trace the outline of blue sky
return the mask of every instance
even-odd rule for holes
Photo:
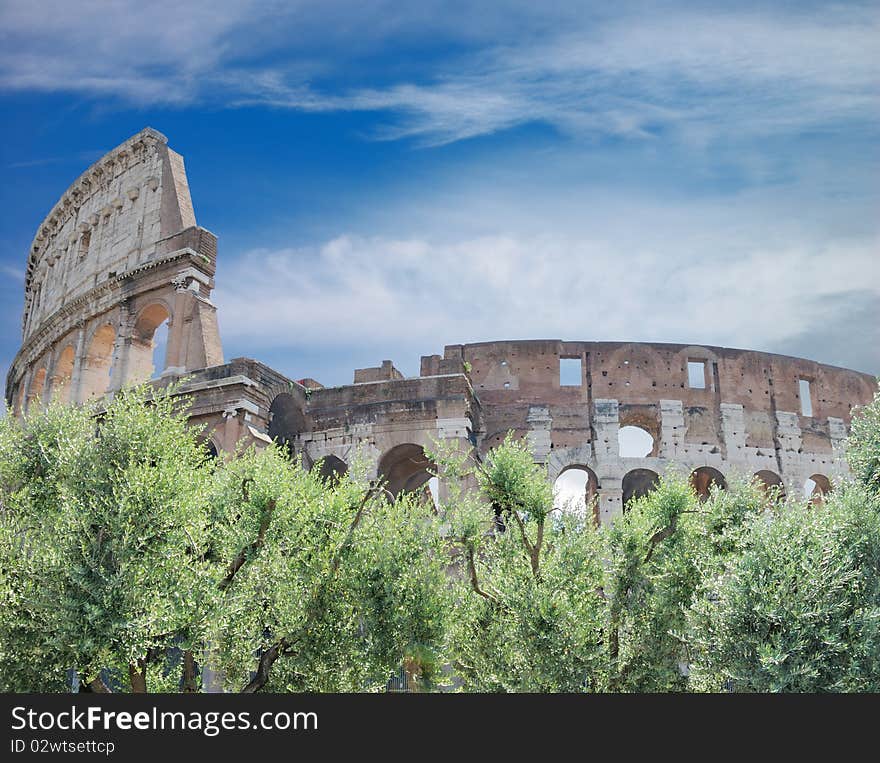
[[[419,355],[441,352],[445,344],[512,338],[667,341],[744,347],[791,354],[880,374],[879,180],[880,8],[876,3],[829,3],[345,2],[2,2],[0,6],[0,209],[0,370],[4,371],[19,346],[24,257],[35,229],[67,186],[94,160],[148,124],[166,134],[172,147],[184,155],[198,221],[220,237],[216,300],[226,357],[253,356],[294,377],[312,376],[327,384],[350,383],[352,370],[390,358],[408,375],[418,374]]]

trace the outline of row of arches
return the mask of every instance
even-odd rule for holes
[[[583,516],[589,512],[593,515],[594,521],[598,522],[598,505],[599,481],[594,471],[586,466],[574,465],[562,470],[554,484],[554,508],[575,512]],[[632,500],[645,496],[659,485],[660,475],[648,468],[637,468],[627,472],[621,483],[622,503],[625,511]],[[707,500],[714,485],[721,489],[727,489],[727,484],[722,472],[712,467],[705,466],[695,469],[690,476],[690,483],[701,500]],[[818,505],[833,489],[827,475],[813,474],[803,484],[804,497]],[[784,482],[779,475],[769,470],[760,470],[754,475],[766,491],[777,489],[781,497],[785,496]]]
[[[59,350],[47,356],[30,375],[21,380],[15,405],[17,414],[23,414],[33,405],[44,405],[56,400],[65,404],[74,402],[87,403],[104,395],[112,388],[117,365],[119,331],[110,321],[99,323],[82,338],[76,335],[69,336],[58,344]],[[152,303],[138,313],[132,327],[125,359],[124,379],[119,381],[119,387],[124,383],[137,384],[158,376],[165,367],[170,312],[163,303]]]

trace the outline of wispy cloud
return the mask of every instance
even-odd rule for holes
[[[18,283],[24,283],[24,273],[23,269],[17,268],[6,264],[0,263],[0,273],[8,279]]]
[[[873,59],[880,34],[880,11],[872,5],[781,6],[774,10],[709,11],[698,6],[622,6],[615,17],[604,17],[584,4],[563,4],[541,15],[522,3],[503,3],[480,14],[480,4],[461,3],[459,24],[429,2],[417,11],[386,3],[293,3],[170,3],[163,0],[151,3],[6,3],[1,13],[0,89],[68,90],[143,104],[187,105],[196,102],[270,106],[308,111],[368,111],[388,115],[372,137],[388,139],[410,138],[433,146],[539,121],[576,136],[611,134],[643,139],[672,128],[692,141],[706,141],[717,135],[767,135],[856,121],[867,124],[878,117],[880,73]],[[384,44],[390,52],[415,40],[429,46],[431,32],[450,46],[409,75],[383,69],[375,54]],[[370,65],[357,69],[358,56],[372,56]]]

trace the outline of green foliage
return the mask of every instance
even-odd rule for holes
[[[230,689],[247,685],[257,651],[280,650],[266,687],[275,691],[357,691],[382,687],[402,661],[418,662],[418,671],[426,681],[435,669],[433,651],[441,639],[445,621],[447,588],[435,516],[425,505],[411,498],[389,503],[380,492],[344,477],[330,486],[288,459],[278,448],[270,447],[258,453],[250,451],[228,464],[220,475],[211,499],[215,521],[215,542],[222,558],[233,559],[245,548],[247,558],[224,591],[217,609],[216,629],[213,641]]]
[[[145,389],[120,394],[99,418],[91,410],[57,406],[31,417],[23,427],[8,416],[0,432],[0,467],[3,513],[0,519],[0,549],[6,605],[0,618],[0,682],[6,690],[31,690],[61,686],[66,670],[74,667],[87,684],[104,669],[119,671],[127,682],[128,669],[152,655],[198,639],[210,579],[194,538],[205,536],[207,513],[203,496],[210,473],[205,454],[186,424],[185,412],[175,408],[170,395],[160,395],[148,401]]]
[[[877,691],[880,687],[880,509],[876,497],[868,496],[862,486],[845,484],[819,507],[804,502],[792,503],[768,516],[755,515],[747,520],[747,539],[741,554],[732,555],[726,569],[706,587],[706,596],[695,600],[688,617],[694,656],[691,673],[694,688],[704,690],[811,692],[824,691]]]
[[[684,477],[672,471],[606,528],[556,508],[545,468],[535,465],[526,443],[509,437],[482,461],[451,442],[439,443],[428,458],[439,466],[443,499],[438,508],[412,495],[389,501],[356,462],[342,479],[325,482],[274,446],[241,452],[227,461],[209,461],[173,390],[162,392],[145,388],[118,394],[105,411],[53,406],[21,423],[10,416],[0,420],[0,691],[65,691],[71,668],[94,690],[199,690],[198,662],[218,669],[228,691],[357,691],[381,689],[401,664],[425,691],[450,682],[466,691],[880,691],[880,396],[855,419],[847,456],[856,477],[816,505],[766,492],[759,483],[728,476],[728,487],[700,500]]]
[[[700,580],[696,549],[699,537],[697,513],[699,503],[686,479],[673,473],[663,478],[657,489],[630,504],[628,510],[614,522],[608,533],[607,543],[609,562],[607,591],[609,599],[607,624],[608,689],[618,691],[681,691],[687,687],[680,665],[687,659],[681,643],[674,633],[681,631],[683,624],[683,606],[689,603]]]
[[[855,478],[864,484],[868,491],[876,495],[880,494],[880,391],[877,391],[871,403],[858,411],[852,422],[852,430],[848,442],[847,459]]]
[[[491,451],[487,457],[486,464],[477,473],[479,487],[494,508],[501,513],[516,512],[525,515],[536,522],[541,522],[552,506],[552,488],[547,479],[546,470],[535,464],[525,441],[513,439],[512,433],[508,433],[501,445]]]
[[[596,691],[599,687],[602,663],[601,636],[603,606],[600,534],[576,517],[568,515],[546,522],[552,506],[552,494],[544,471],[535,465],[524,443],[506,438],[475,474],[487,505],[477,496],[455,496],[443,509],[457,553],[459,571],[454,619],[450,635],[450,648],[455,657],[454,669],[464,688],[471,691]],[[470,476],[461,470],[461,459],[434,457],[445,467],[444,475]],[[499,521],[493,523],[493,506]]]
[[[118,394],[103,411],[57,406],[32,416],[23,426],[9,415],[0,422],[0,687],[7,691],[64,691],[71,668],[94,690],[177,691],[182,684],[198,690],[198,670],[183,672],[184,665],[206,662],[224,669],[227,688],[290,690],[361,690],[381,686],[402,662],[427,686],[436,674],[449,593],[434,512],[412,499],[389,503],[363,483],[346,478],[331,486],[289,461],[277,447],[245,452],[227,462],[210,461],[173,389],[164,392],[141,388]],[[279,645],[276,664],[265,664],[257,655]],[[262,667],[266,669],[261,681],[249,681]]]

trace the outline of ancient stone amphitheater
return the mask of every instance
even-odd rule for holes
[[[629,498],[647,491],[670,462],[688,471],[701,494],[735,473],[753,475],[790,493],[813,492],[818,500],[847,469],[842,448],[854,408],[871,400],[876,381],[869,375],[798,358],[702,345],[571,341],[502,341],[446,346],[442,355],[422,356],[420,376],[405,379],[388,360],[375,368],[357,369],[351,385],[328,388],[311,379],[292,380],[255,360],[240,357],[224,363],[215,308],[211,301],[217,255],[216,236],[197,225],[183,162],[160,133],[146,128],[96,162],[71,185],[37,230],[27,260],[22,345],[7,375],[6,398],[17,416],[56,398],[72,403],[87,402],[155,377],[158,385],[183,376],[183,390],[193,398],[191,417],[212,453],[232,452],[238,443],[263,445],[275,438],[327,475],[345,471],[357,452],[392,493],[426,489],[432,475],[423,448],[438,438],[453,438],[480,458],[509,432],[526,439],[536,461],[547,465],[551,480],[575,469],[585,498],[602,521],[622,511]],[[159,328],[168,331],[161,358],[156,350]]]

